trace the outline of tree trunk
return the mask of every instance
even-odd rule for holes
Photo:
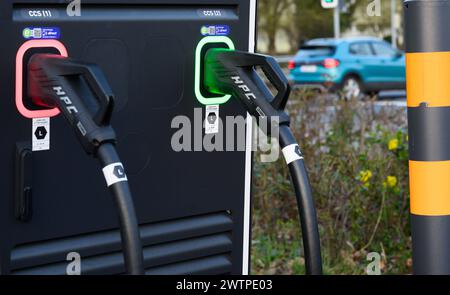
[[[276,53],[276,32],[270,32],[268,35],[268,52],[271,56],[272,55]]]

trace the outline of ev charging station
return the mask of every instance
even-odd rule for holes
[[[81,259],[81,274],[120,274],[125,272],[116,212],[100,169],[84,152],[58,109],[46,106],[40,107],[31,103],[27,65],[34,54],[54,54],[96,64],[103,72],[115,96],[115,106],[111,123],[117,134],[117,147],[128,175],[139,224],[146,274],[247,274],[249,270],[251,181],[252,155],[251,149],[252,127],[248,119],[246,151],[226,152],[174,152],[171,146],[171,120],[177,116],[186,116],[194,122],[195,109],[200,108],[205,116],[205,108],[201,101],[204,97],[197,80],[201,75],[195,55],[208,43],[224,43],[230,48],[253,52],[255,44],[255,26],[256,0],[83,0],[79,16],[67,14],[67,1],[51,0],[2,0],[0,4],[0,31],[4,39],[0,44],[0,124],[2,128],[0,150],[1,175],[0,184],[0,274],[66,274],[69,264],[77,258]],[[248,115],[238,102],[220,95],[213,103],[220,104],[219,117]]]
[[[302,154],[289,129],[289,119],[284,111],[290,89],[284,76],[273,58],[252,54],[255,44],[256,0],[82,0],[81,11],[68,12],[68,2],[61,0],[5,0],[0,3],[0,31],[4,39],[0,44],[0,161],[2,169],[0,180],[0,274],[64,275],[74,271],[79,274],[248,274],[250,252],[252,153],[252,116],[262,118],[280,117],[280,144],[293,179],[300,216],[307,274],[321,274],[320,244],[313,200]],[[450,12],[449,1],[405,0],[407,78],[412,228],[414,272],[418,274],[450,274],[450,209],[448,180],[450,176],[447,126],[450,91],[447,80],[450,75],[450,40],[447,36],[447,19]],[[203,125],[207,106],[220,107],[219,118],[241,115],[247,118],[245,151],[208,152],[193,146],[193,152],[175,152],[172,147],[172,119],[182,115],[195,125],[198,111],[203,115],[198,124]],[[255,67],[260,67],[278,92],[274,98],[256,74]],[[86,154],[99,158],[103,167],[102,171]],[[193,128],[193,141],[205,133],[197,134]],[[78,260],[80,268],[71,268]]]

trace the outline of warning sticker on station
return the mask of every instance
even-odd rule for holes
[[[214,134],[219,133],[219,105],[207,105],[206,108],[205,130],[205,134]]]
[[[49,150],[50,148],[50,118],[35,118],[32,122],[32,151],[42,151]]]

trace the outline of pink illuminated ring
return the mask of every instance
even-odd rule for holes
[[[19,49],[16,56],[16,73],[15,94],[15,98],[16,106],[20,114],[27,118],[35,118],[52,117],[56,116],[60,113],[59,109],[55,108],[46,110],[30,110],[26,108],[23,102],[23,58],[25,54],[29,49],[34,48],[46,48],[51,47],[57,49],[61,55],[61,56],[68,57],[68,53],[66,47],[60,42],[56,40],[31,40],[24,43]]]

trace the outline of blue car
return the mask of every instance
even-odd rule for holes
[[[380,39],[368,37],[360,37],[356,38],[330,39],[316,39],[306,42],[289,64],[291,84],[324,89],[329,89],[333,91],[342,91],[346,98],[360,97],[364,94],[375,94],[382,90],[394,90],[405,89],[406,82],[404,53],[395,49],[388,43]]]

